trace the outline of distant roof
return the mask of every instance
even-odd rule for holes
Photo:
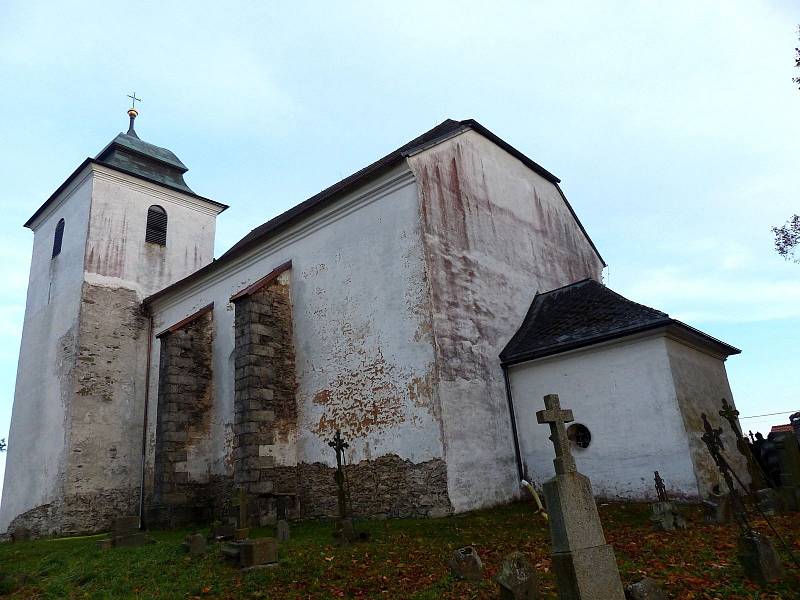
[[[586,279],[575,283],[543,293],[537,293],[522,324],[500,355],[503,364],[510,365],[567,351],[661,327],[679,328],[690,335],[714,346],[724,355],[737,354],[741,351],[674,319],[670,318],[668,314],[629,300],[593,279]]]
[[[519,160],[535,172],[558,187],[560,179],[500,138],[473,119],[459,121],[448,119],[378,160],[254,229],[235,244],[218,259],[185,278],[148,297],[144,302],[149,302],[163,296],[180,287],[203,276],[210,271],[221,267],[224,263],[254,247],[286,227],[322,208],[356,187],[390,169],[407,157],[467,130],[472,130],[494,143]],[[600,261],[604,261],[569,203],[561,192],[563,200]]]
[[[772,426],[770,433],[793,433],[794,431],[793,425],[791,424],[784,424]]]
[[[29,227],[33,222],[73,179],[80,172],[89,164],[99,164],[118,171],[129,174],[200,199],[218,206],[224,210],[227,206],[196,194],[184,181],[183,175],[188,169],[172,151],[142,141],[131,127],[127,133],[120,133],[93,159],[88,157],[43,204],[25,223],[25,227]]]

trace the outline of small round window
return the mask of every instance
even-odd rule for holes
[[[576,446],[583,449],[588,448],[591,442],[591,432],[584,424],[574,423],[567,428],[567,438]]]

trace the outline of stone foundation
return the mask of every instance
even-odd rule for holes
[[[109,530],[113,518],[128,515],[139,515],[139,488],[127,488],[127,489],[107,490],[70,496],[29,510],[13,519],[9,526],[9,533],[20,527],[29,529],[33,537],[39,537],[53,535],[75,535],[96,533]]]
[[[367,517],[438,517],[452,514],[453,508],[448,497],[446,464],[441,458],[415,464],[396,455],[386,455],[374,460],[363,461],[353,465],[346,465],[345,470],[350,492],[350,500],[354,516]],[[334,478],[336,469],[320,463],[304,463],[297,466],[300,512],[305,519],[337,516],[337,489]]]

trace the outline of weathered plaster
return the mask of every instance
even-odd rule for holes
[[[215,378],[212,422],[213,474],[232,473],[234,410],[234,309],[230,297],[258,280],[289,259],[293,267],[286,275],[291,288],[297,385],[297,422],[296,457],[290,451],[291,440],[271,457],[285,461],[334,467],[335,456],[327,444],[335,426],[341,428],[350,445],[346,459],[353,464],[392,455],[416,465],[442,457],[439,411],[434,385],[430,385],[434,359],[416,185],[405,167],[401,167],[347,195],[339,201],[187,287],[155,301],[151,307],[156,332],[168,327],[214,301],[214,371],[231,375]],[[156,390],[159,353],[157,340],[152,351],[151,398]],[[149,454],[152,458],[153,430],[148,433]]]
[[[562,407],[572,409],[576,422],[587,426],[592,436],[589,448],[583,449],[573,445],[573,453],[579,471],[591,478],[594,491],[598,496],[614,499],[655,500],[653,472],[658,469],[672,497],[698,498],[698,488],[689,451],[689,441],[676,397],[666,339],[661,335],[650,335],[591,347],[513,366],[509,370],[522,455],[527,475],[540,484],[554,475],[552,446],[549,427],[537,423],[535,413],[543,408],[543,395],[554,393],[560,396]]]
[[[722,427],[726,457],[744,483],[749,484],[750,480],[745,459],[737,450],[735,437],[727,421],[719,416],[722,398],[726,398],[731,405],[735,407],[724,364],[725,358],[691,346],[674,339],[666,339],[666,346],[678,403],[681,409],[685,430],[688,435],[690,456],[693,463],[701,496],[707,497],[714,486],[719,485],[725,492],[725,486],[701,436],[704,432],[701,414],[705,412],[712,427]]]
[[[503,378],[498,356],[521,322],[535,292],[548,290],[588,277],[600,279],[603,264],[570,211],[557,187],[479,134],[468,131],[411,157],[408,161],[417,179],[425,258],[433,315],[433,335],[437,355],[431,381],[440,401],[450,497],[456,510],[461,511],[501,502],[515,496],[519,487]]]
[[[34,223],[34,238],[23,330],[19,359],[0,516],[0,531],[5,531],[14,517],[38,506],[55,502],[63,493],[65,467],[65,450],[66,422],[72,387],[69,377],[75,365],[77,350],[78,315],[82,288],[84,253],[92,186],[88,173],[82,176],[56,200],[50,210]],[[66,220],[61,253],[51,259],[54,231],[60,218]]]
[[[0,531],[20,513],[53,515],[47,527],[53,532],[103,529],[117,510],[134,511],[138,501],[147,337],[145,321],[138,305],[144,297],[204,266],[213,259],[214,221],[221,207],[91,163],[30,226],[34,229],[34,245],[2,504],[0,511]],[[144,243],[147,208],[155,203],[165,208],[169,217],[166,247]],[[53,232],[59,218],[66,219],[61,255],[51,259]],[[84,509],[87,502],[94,506],[92,511]]]

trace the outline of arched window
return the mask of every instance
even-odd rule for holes
[[[146,231],[146,237],[144,241],[164,246],[166,245],[167,225],[167,215],[165,211],[161,206],[153,205],[148,208]]]
[[[55,230],[52,252],[52,256],[53,258],[60,254],[62,246],[63,235],[65,223],[63,218],[58,221]]]

